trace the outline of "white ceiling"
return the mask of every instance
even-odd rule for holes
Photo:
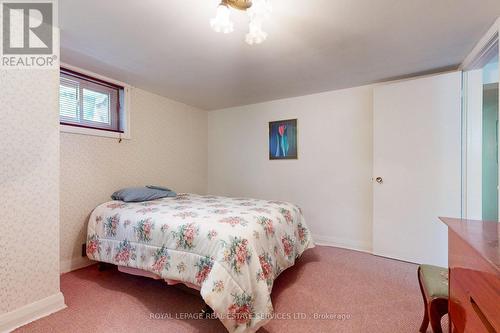
[[[271,20],[264,26],[270,37],[262,45],[250,46],[245,44],[244,37],[248,26],[244,12],[234,12],[235,31],[230,35],[217,34],[209,27],[209,19],[214,15],[218,0],[60,0],[61,52],[63,61],[113,78],[187,104],[210,110],[356,86],[414,74],[440,70],[458,65],[500,14],[500,0],[272,0],[274,9]]]

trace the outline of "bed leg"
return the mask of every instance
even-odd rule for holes
[[[206,304],[205,303],[205,307],[201,310],[201,313],[204,319],[209,319],[214,312],[214,311],[211,307]]]
[[[109,263],[99,262],[98,265],[98,270],[101,272],[109,269],[115,265],[107,264]]]

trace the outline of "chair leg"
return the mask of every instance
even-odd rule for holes
[[[442,333],[441,320],[441,316],[435,315],[431,315],[430,319],[430,323],[432,328],[433,333]]]
[[[424,316],[419,332],[424,333],[426,332],[429,324],[429,317],[427,299],[426,299],[422,284],[421,277],[420,267],[418,267],[417,274],[419,285],[421,292],[423,300],[424,306]]]
[[[430,302],[429,307],[429,312],[430,322],[432,329],[434,333],[442,333],[441,320],[444,315],[448,312],[448,301],[445,299],[437,299]]]
[[[427,329],[429,325],[429,317],[428,312],[427,305],[424,301],[424,317],[422,323],[420,327],[419,332],[423,333],[427,332]]]

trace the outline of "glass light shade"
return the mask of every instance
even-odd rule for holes
[[[250,21],[249,28],[249,32],[246,36],[245,41],[250,45],[256,44],[260,44],[261,43],[267,39],[267,33],[262,30],[262,21],[260,20],[255,19]]]
[[[255,44],[259,44],[266,40],[268,34],[262,30],[262,25],[265,20],[269,19],[270,15],[272,11],[272,6],[270,0],[253,0],[252,5],[247,11],[250,20],[249,27],[249,33],[247,34],[245,39],[247,43],[251,45]]]
[[[210,20],[210,24],[213,30],[217,32],[222,32],[226,34],[232,32],[234,29],[234,25],[232,21],[231,23],[230,16],[230,9],[225,5],[220,4],[217,9],[216,16],[216,17]]]

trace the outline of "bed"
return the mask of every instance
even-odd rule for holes
[[[314,246],[311,236],[299,207],[287,202],[190,194],[185,193],[176,197],[137,203],[127,203],[120,201],[112,201],[99,205],[92,213],[89,220],[87,238],[87,254],[90,259],[119,266],[122,271],[133,273],[142,272],[150,276],[164,279],[170,283],[181,282],[199,291],[206,304],[210,306],[229,332],[254,332],[272,318],[273,309],[270,296],[275,278],[284,270],[292,266],[305,250]]]

